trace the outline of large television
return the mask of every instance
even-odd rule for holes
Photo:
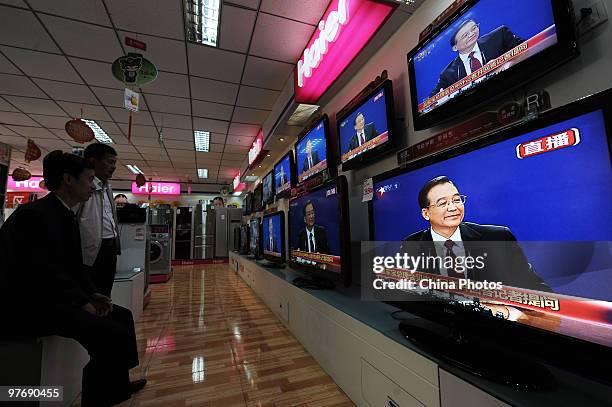
[[[596,378],[609,377],[609,361],[612,354],[612,212],[607,205],[612,193],[612,91],[609,90],[544,113],[537,118],[444,152],[410,163],[405,169],[395,169],[374,178],[375,199],[370,203],[371,237],[374,247],[368,252],[382,259],[398,254],[414,260],[424,255],[422,263],[386,264],[381,274],[371,274],[370,286],[387,281],[415,281],[416,287],[391,291],[372,290],[377,298],[432,320],[451,326],[480,347],[480,351],[460,350],[450,357],[443,351],[452,348],[419,334],[424,332],[404,324],[404,334],[427,347],[427,343],[441,345],[431,351],[464,366],[477,366],[476,372],[495,371],[494,375],[504,375],[513,368],[506,363],[497,365],[492,359],[468,362],[462,358],[477,354],[502,356],[503,346],[529,358],[571,369]],[[430,285],[429,281],[444,281],[454,283],[446,286]],[[465,267],[468,257],[477,259],[469,267]],[[519,371],[511,380],[523,380]],[[429,263],[430,256],[441,261]]]
[[[261,248],[260,229],[260,218],[252,218],[249,223],[249,250],[251,254],[255,259],[259,259],[262,254]]]
[[[266,204],[273,202],[274,198],[274,176],[273,171],[271,171],[265,175],[262,181],[263,189],[263,203]]]
[[[285,215],[283,211],[280,211],[268,214],[264,214],[261,227],[261,244],[263,252],[263,258],[274,264],[282,264],[286,262],[285,247]]]
[[[276,197],[279,198],[289,195],[293,186],[295,186],[295,167],[293,151],[290,151],[282,157],[274,166],[274,180]]]
[[[540,76],[578,54],[574,23],[573,10],[570,0],[471,0],[451,17],[449,21],[420,43],[408,55],[409,79],[413,121],[415,130],[424,129],[471,110],[488,101]]]
[[[252,199],[252,211],[253,213],[258,212],[263,210],[263,184],[261,183],[254,189]]]
[[[349,170],[360,166],[393,150],[395,143],[394,125],[395,121],[393,92],[392,81],[386,80],[379,85],[352,101],[336,115],[336,119],[339,142],[339,155],[343,170]]]
[[[247,255],[249,251],[249,225],[244,224],[240,226],[239,252],[239,253],[243,255]]]
[[[291,198],[289,205],[289,220],[290,264],[292,268],[307,272],[311,281],[299,280],[299,285],[304,283],[325,288],[331,288],[337,281],[347,286],[351,284],[350,251],[350,239],[347,184],[345,176],[340,176],[325,183],[305,193]]]
[[[253,194],[250,192],[244,197],[243,202],[243,207],[244,205],[243,214],[245,215],[249,215],[252,213],[253,209],[253,204],[252,206],[253,198]]]
[[[300,135],[295,145],[298,185],[315,175],[327,170],[332,171],[335,167],[332,151],[330,148],[329,125],[328,115],[324,115],[319,119],[306,128]]]

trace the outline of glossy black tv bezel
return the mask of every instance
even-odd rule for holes
[[[291,242],[289,242],[289,263],[292,268],[307,273],[315,278],[335,282],[340,282],[346,287],[350,286],[352,278],[351,270],[350,241],[350,228],[348,198],[348,184],[345,176],[341,175],[322,184],[311,190],[306,194],[292,198],[289,204],[289,221],[291,218],[291,202],[309,195],[314,192],[334,186],[338,189],[336,196],[339,201],[338,210],[340,245],[341,269],[340,273],[331,272],[298,263],[292,260],[291,251]],[[290,221],[288,222],[289,236],[292,236],[292,226]],[[299,229],[303,228],[303,222],[296,228]]]
[[[396,147],[396,132],[397,132],[392,81],[388,79],[366,94],[358,96],[359,101],[353,100],[336,115],[336,126],[338,142],[338,148],[337,155],[338,159],[342,165],[342,170],[346,171],[362,167],[376,160],[382,159],[384,155],[395,151]],[[388,141],[372,149],[368,150],[349,160],[342,162],[342,155],[343,147],[341,143],[340,123],[347,117],[361,108],[382,88],[385,92],[386,113],[388,132]],[[355,103],[355,107],[345,111],[348,105]]]
[[[261,218],[259,217],[255,217],[251,219],[250,219],[248,224],[249,228],[249,252],[256,258],[254,259],[258,259],[262,257],[261,234],[262,233],[261,226]],[[258,234],[259,232],[257,246],[255,249],[256,250],[254,253],[251,244],[252,235],[250,231],[251,229],[251,225],[253,222],[257,222]]]
[[[273,202],[275,197],[275,186],[274,171],[272,170],[266,174],[262,179],[261,186],[262,184],[262,197],[263,205],[265,205],[269,204]],[[263,190],[264,191],[263,187],[265,180],[267,177],[271,177],[272,181],[271,190],[270,196],[266,199],[265,199]]]
[[[413,125],[415,130],[422,130],[439,124],[479,108],[485,103],[490,102],[518,87],[534,80],[578,55],[578,47],[576,38],[573,7],[570,0],[550,0],[556,28],[558,42],[554,45],[505,71],[501,72],[494,77],[456,97],[428,113],[419,116],[415,73],[413,61],[414,56],[439,35],[444,30],[477,4],[481,0],[470,0],[462,7],[444,24],[436,30],[407,54],[408,72],[409,78]]]
[[[261,183],[254,189],[252,197],[252,213],[260,212],[264,209],[263,196],[263,184]],[[258,194],[261,199],[258,199]]]
[[[250,229],[249,225],[243,224],[242,224],[240,228],[240,241],[239,254],[243,255],[247,255],[249,253],[250,239]],[[246,232],[246,246],[242,241],[242,231],[245,230]]]
[[[408,301],[388,302],[393,306],[441,324],[450,324],[450,316],[460,316],[462,325],[474,334],[483,337],[488,336],[491,343],[496,341],[540,361],[575,371],[599,381],[610,383],[610,379],[603,375],[609,375],[609,364],[601,360],[612,360],[612,348],[603,345],[560,333],[493,317],[484,317],[479,313],[465,311],[446,302],[436,301]],[[397,168],[373,177],[374,183],[431,165],[521,135],[579,116],[598,110],[603,112],[605,128],[607,133],[609,158],[612,164],[612,88],[581,99],[564,106],[546,111],[534,120],[519,123],[509,128],[496,131],[483,137],[468,142],[453,149],[444,151],[412,162],[402,169]],[[375,221],[373,214],[373,201],[369,201],[369,213],[370,241],[376,241],[374,225]],[[567,353],[567,349],[572,349],[571,355]],[[602,358],[605,353],[609,359]],[[559,358],[559,354],[563,354],[564,358]]]
[[[244,208],[243,214],[246,215],[250,215],[252,212],[252,194],[253,193],[249,192],[245,195],[243,202]]]
[[[297,173],[297,168],[295,160],[294,151],[290,150],[278,160],[275,164],[273,168],[273,175],[275,194],[277,199],[279,199],[291,195],[291,189],[297,185],[297,178],[296,171]],[[290,163],[290,170],[289,179],[291,187],[279,193],[276,192],[276,178],[277,166],[287,157],[289,157]]]
[[[286,262],[286,249],[285,226],[285,215],[284,211],[276,211],[276,212],[265,214],[262,219],[260,226],[260,245],[261,249],[262,257],[267,260],[274,263],[283,264]],[[265,246],[263,240],[263,228],[265,227],[266,219],[275,216],[280,215],[280,232],[281,256],[280,258],[273,256],[267,255],[264,250]]]
[[[330,177],[334,177],[337,172],[337,164],[332,144],[329,123],[329,118],[327,114],[323,114],[319,119],[312,123],[301,132],[294,145],[295,157],[295,169],[297,185],[301,185],[313,178],[317,175],[327,170],[329,173]],[[324,134],[326,146],[326,161],[327,167],[319,172],[313,174],[308,178],[300,182],[299,177],[298,146],[304,138],[322,122],[323,120],[324,128]]]

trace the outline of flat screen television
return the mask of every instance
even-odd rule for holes
[[[264,215],[263,218],[261,228],[262,233],[261,234],[262,239],[260,243],[263,249],[263,258],[272,263],[278,264],[282,264],[286,262],[285,247],[285,215],[283,211],[279,211],[274,213]]]
[[[243,201],[243,204],[244,208],[243,213],[244,215],[248,215],[252,213],[252,200],[253,200],[251,192],[248,192]]]
[[[254,189],[253,193],[252,204],[252,212],[258,212],[263,210],[263,184],[261,183]]]
[[[242,224],[240,227],[239,251],[239,253],[245,255],[249,253],[249,225]]]
[[[340,150],[339,155],[343,170],[349,170],[360,166],[393,150],[395,145],[394,134],[394,128],[395,118],[392,81],[386,80],[378,86],[365,94],[359,96],[357,100],[352,101],[336,115],[336,119]]]
[[[322,172],[328,169],[331,171],[335,166],[333,162],[333,156],[331,153],[329,137],[329,121],[327,115],[323,115],[323,117],[305,129],[299,137],[295,145],[298,184],[302,183],[313,176]]]
[[[290,194],[291,188],[295,186],[295,167],[293,151],[290,151],[282,157],[274,166],[274,177],[275,191],[277,198],[284,197]]]
[[[346,177],[339,176],[306,193],[292,198],[289,205],[290,264],[292,268],[307,272],[311,278],[309,282],[300,279],[296,284],[307,284],[329,288],[338,281],[347,286],[351,284],[350,251],[350,237],[347,186]]]
[[[413,163],[404,169],[396,169],[374,178],[374,199],[370,204],[371,240],[380,246],[370,251],[382,259],[397,254],[407,254],[409,260],[400,267],[391,261],[370,282],[414,280],[417,287],[390,291],[373,289],[377,297],[401,308],[456,328],[476,342],[485,338],[489,345],[495,343],[534,359],[576,370],[582,374],[598,378],[609,375],[609,362],[612,351],[612,213],[607,202],[612,196],[612,91],[609,90],[544,113],[538,118]],[[478,369],[492,369],[496,363],[489,358],[490,363],[480,360]],[[501,355],[498,349],[481,348],[480,354]],[[453,282],[454,286],[429,285],[436,280]],[[512,364],[502,363],[499,368],[510,369]],[[418,271],[408,274],[405,267]],[[451,240],[452,255],[446,241]],[[457,353],[471,354],[465,349]]]
[[[415,130],[431,127],[460,114],[466,113],[484,103],[538,77],[578,54],[574,25],[573,10],[570,0],[471,0],[442,26],[410,52],[407,56],[413,121]]]
[[[261,250],[260,229],[260,218],[252,218],[249,223],[249,250],[252,256],[258,259],[262,256]]]
[[[263,203],[266,204],[273,202],[274,198],[274,176],[273,171],[271,171],[265,175],[262,181],[263,189]]]

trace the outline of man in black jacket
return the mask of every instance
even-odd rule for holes
[[[132,393],[141,389],[147,381],[129,382],[129,370],[139,364],[133,318],[129,310],[113,304],[109,298],[97,292],[83,266],[79,229],[72,207],[89,199],[93,190],[94,171],[83,158],[57,150],[47,155],[43,162],[43,174],[46,186],[50,192],[46,197],[21,207],[7,220],[0,230],[0,323],[9,329],[3,329],[0,336],[7,339],[32,338],[53,335],[76,339],[89,352],[91,359],[83,371],[82,406],[110,406],[129,399]]]
[[[329,254],[329,250],[326,232],[325,228],[321,226],[315,225],[315,209],[312,201],[308,201],[304,207],[304,220],[306,227],[299,234],[298,239],[299,247],[298,249],[302,251],[325,254]]]
[[[417,257],[421,255],[440,258],[479,257],[483,258],[483,268],[473,267],[469,270],[461,270],[457,267],[453,268],[440,267],[432,262],[419,271],[459,278],[467,278],[480,281],[500,282],[505,285],[543,291],[551,291],[547,284],[536,274],[526,258],[510,229],[504,226],[486,225],[464,222],[464,205],[466,197],[460,194],[454,183],[447,176],[439,176],[427,182],[420,191],[418,198],[423,218],[430,222],[430,228],[412,234],[405,238],[400,253],[408,253]]]
[[[355,118],[354,125],[355,130],[355,134],[350,138],[349,142],[349,146],[347,152],[351,151],[371,140],[378,136],[378,133],[373,122],[366,124],[364,114],[359,112]]]

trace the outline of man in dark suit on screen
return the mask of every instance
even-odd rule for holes
[[[266,250],[266,251],[273,252],[278,252],[281,250],[280,249],[278,245],[277,237],[274,233],[273,228],[273,222],[272,218],[269,218],[268,225],[268,238],[265,244]]]
[[[470,74],[479,69],[489,62],[524,42],[525,40],[517,36],[507,27],[502,25],[484,36],[480,37],[479,24],[474,20],[470,20],[463,21],[457,30],[452,35],[450,41],[453,51],[457,52],[458,56],[448,65],[444,69],[441,73],[438,81],[430,96],[431,97]]]
[[[304,160],[303,167],[303,171],[306,171],[310,169],[316,165],[320,162],[320,160],[316,151],[312,151],[312,143],[310,139],[308,139],[306,145],[306,157]]]
[[[481,281],[500,282],[505,285],[543,291],[551,291],[547,284],[537,275],[527,260],[515,237],[508,227],[463,222],[466,196],[460,194],[454,183],[447,176],[439,176],[427,182],[420,191],[418,198],[422,216],[431,224],[430,228],[412,234],[405,238],[400,252],[418,256],[422,254],[441,258],[476,257],[483,256],[483,268],[474,267],[465,271],[432,264],[418,271]]]
[[[325,227],[315,225],[315,209],[312,201],[308,201],[304,207],[304,220],[306,227],[300,233],[298,237],[299,247],[298,249],[303,251],[315,253],[329,254],[328,242]]]
[[[279,177],[279,181],[277,187],[281,187],[287,183],[287,176],[286,174],[283,166],[280,167]]]
[[[355,118],[354,125],[355,130],[355,134],[350,139],[349,143],[348,152],[364,144],[368,141],[378,136],[378,133],[373,122],[365,124],[365,118],[363,113],[359,112]]]

